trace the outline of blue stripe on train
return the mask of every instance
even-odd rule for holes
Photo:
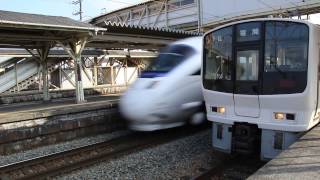
[[[150,78],[161,77],[166,76],[167,72],[161,71],[145,71],[141,73],[140,78]]]

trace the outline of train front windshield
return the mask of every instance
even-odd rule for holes
[[[194,53],[194,49],[192,47],[185,45],[181,45],[177,44],[179,45],[172,45],[167,47],[160,51],[159,55],[148,67],[144,72],[145,73],[156,73],[154,72],[162,73],[166,73],[170,71],[180,64]]]
[[[265,22],[254,21],[230,26],[219,29],[208,34],[204,37],[203,84],[205,89],[223,92],[239,94],[281,94],[302,93],[306,87],[307,83],[308,50],[309,36],[309,27],[305,24],[295,22],[271,21],[263,21]]]

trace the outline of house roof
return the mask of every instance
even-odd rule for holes
[[[0,27],[7,26],[9,26],[14,28],[27,27],[39,29],[47,29],[49,28],[55,30],[53,29],[75,30],[94,30],[98,27],[96,27],[90,24],[78,21],[72,19],[67,17],[57,16],[50,16],[46,15],[32,14],[16,12],[6,11],[0,10]]]

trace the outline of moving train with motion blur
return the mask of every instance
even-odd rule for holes
[[[319,103],[319,79],[320,29],[317,25],[301,20],[270,18],[264,18],[234,22],[218,27],[206,33],[203,38],[202,77],[203,93],[206,105],[207,119],[213,123],[212,140],[214,148],[229,153],[235,152],[248,153],[259,150],[261,159],[271,159],[291,144],[304,132],[315,126],[319,121],[320,114]]]
[[[160,51],[159,56],[148,66],[146,70],[142,72],[140,76],[128,89],[125,94],[121,97],[119,106],[122,114],[128,121],[130,129],[140,131],[151,131],[175,127],[183,125],[189,122],[192,124],[199,124],[205,120],[205,110],[201,86],[201,79],[200,74],[201,63],[202,41],[202,37],[192,37],[175,42],[169,45]]]

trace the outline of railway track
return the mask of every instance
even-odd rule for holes
[[[205,126],[200,128],[186,127],[151,133],[134,133],[128,136],[121,137],[113,140],[89,145],[65,151],[52,154],[23,161],[3,166],[0,167],[0,180],[15,179],[41,179],[53,177],[92,165],[104,161],[108,161],[118,157],[126,155],[147,148],[154,146],[194,134],[207,128]]]

